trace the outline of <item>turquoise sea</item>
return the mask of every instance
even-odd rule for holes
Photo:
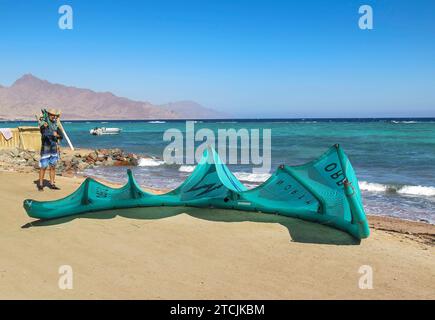
[[[299,165],[318,157],[332,145],[338,143],[342,146],[352,162],[360,181],[366,213],[392,216],[435,223],[435,119],[325,119],[221,120],[196,121],[194,129],[209,128],[216,132],[219,129],[271,129],[272,161],[272,171],[280,164]],[[154,161],[142,159],[139,166],[133,168],[136,179],[143,185],[160,188],[175,188],[192,172],[193,166],[167,165],[161,160],[163,151],[169,142],[162,141],[164,131],[171,128],[185,130],[185,121],[177,121],[63,121],[64,125],[75,147],[94,148],[111,148],[118,147],[131,152],[155,157]],[[267,173],[253,174],[251,165],[230,165],[231,170],[235,172],[238,178],[249,187],[257,185],[269,177]],[[86,174],[107,179],[116,182],[126,181],[125,168],[115,167],[100,167],[88,170]],[[122,129],[122,133],[118,135],[95,136],[89,135],[89,130],[96,127],[117,127]],[[37,125],[32,122],[1,122],[0,127],[14,127],[20,125]]]

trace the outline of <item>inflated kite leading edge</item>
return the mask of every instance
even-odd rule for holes
[[[77,190],[63,199],[42,202],[28,199],[24,201],[24,208],[30,217],[42,219],[56,218],[93,211],[138,207],[161,206],[178,206],[211,207],[249,211],[259,211],[304,219],[328,225],[347,232],[358,239],[367,238],[370,232],[364,211],[357,179],[350,162],[341,148],[336,144],[319,158],[302,166],[280,166],[269,179],[256,188],[249,190],[236,178],[222,162],[213,147],[205,150],[203,157],[192,173],[178,188],[165,194],[157,195],[143,191],[133,177],[132,172],[128,170],[128,181],[122,188],[111,188],[88,177]]]

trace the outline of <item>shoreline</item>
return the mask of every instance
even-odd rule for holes
[[[416,235],[424,238],[432,235],[432,241],[435,245],[435,224],[430,223],[430,222],[405,219],[389,216],[377,215],[367,213],[367,219],[368,219],[370,228],[395,233],[400,233],[412,235]],[[143,190],[148,192],[152,192],[156,194],[163,194],[171,191],[171,189],[158,188],[154,188],[144,185],[139,185]],[[94,177],[92,176],[93,179],[104,184],[112,187],[119,188],[123,186],[123,184],[112,182],[106,179]],[[427,232],[425,226],[433,226],[433,233]],[[77,178],[83,178],[83,180],[88,176],[79,174]]]
[[[408,232],[404,229],[409,228],[413,230],[420,230],[426,226],[435,226],[435,224],[428,221],[420,221],[384,215],[375,215],[365,212],[369,221],[370,228],[374,228],[385,231],[403,233]],[[112,187],[122,187],[123,184],[111,181],[107,179],[88,175],[83,172],[64,172],[60,175],[56,173],[56,180],[58,177],[67,178],[81,179],[83,182],[87,177],[91,177],[95,180]],[[10,172],[17,173],[34,174],[36,179],[38,172],[34,167],[24,166],[5,169],[9,165],[6,163],[2,163],[0,160],[0,172]],[[96,151],[88,148],[79,148],[74,151],[64,148],[63,147],[62,152],[67,155],[82,153],[88,154]],[[162,194],[171,191],[171,189],[161,188],[155,188],[141,184],[141,187],[144,191],[151,192],[158,194]],[[426,235],[423,231],[422,236]],[[419,234],[422,232],[416,232]]]
[[[165,166],[157,168],[162,163],[160,159],[145,153],[128,153],[119,148],[101,149],[77,148],[75,152],[66,147],[62,147],[62,156],[56,171],[59,175],[68,176],[80,175],[88,176],[115,183],[121,183],[125,180],[123,174],[124,168],[118,167],[128,167],[133,170],[137,169],[135,178],[149,189],[161,193],[163,188],[176,188],[188,174],[185,169],[180,167],[178,171],[168,167],[166,172]],[[359,185],[365,199],[365,207],[367,213],[373,212],[380,216],[395,217],[399,219],[435,224],[430,205],[433,199],[435,188],[430,184],[407,184],[390,182],[386,183],[378,183],[368,177],[359,179]],[[0,150],[0,168],[5,165],[14,167],[19,171],[31,171],[37,167],[38,155],[33,152],[31,155],[23,155],[10,159],[5,159],[10,162],[1,164],[7,156],[8,150]],[[240,172],[233,172],[238,179],[249,188],[257,186],[264,182],[263,177],[259,178],[243,167]],[[170,176],[171,184],[167,184],[162,176]],[[13,153],[17,154],[23,151],[18,149]],[[23,158],[31,160],[23,164]],[[145,170],[139,168],[144,166]],[[26,169],[26,165],[31,169]],[[155,168],[146,169],[156,166]]]
[[[373,216],[368,216],[372,232],[369,238],[358,242],[347,234],[329,227],[293,218],[268,214],[216,209],[180,207],[158,207],[110,210],[44,221],[35,221],[27,216],[22,206],[23,199],[52,200],[66,196],[76,189],[85,178],[57,176],[57,183],[62,189],[38,192],[33,182],[36,178],[35,173],[0,172],[0,201],[2,205],[0,231],[3,236],[0,247],[0,299],[266,299],[434,299],[435,225]],[[71,265],[74,271],[74,290],[62,290],[58,288],[59,275],[58,268],[62,265]],[[358,288],[359,268],[364,264],[374,268],[374,290],[362,290]]]
[[[393,234],[404,234],[410,239],[419,242],[435,245],[435,225],[428,222],[416,221],[387,216],[369,214],[368,212],[367,217],[370,228],[387,232]],[[158,189],[142,185],[140,186],[144,191],[159,194],[163,194],[172,190],[169,189]],[[102,178],[91,177],[95,180],[112,187],[119,188],[123,186],[123,184],[111,182]],[[88,176],[79,174],[77,178],[83,181]]]

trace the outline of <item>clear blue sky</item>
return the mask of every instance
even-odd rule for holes
[[[118,95],[158,103],[180,100],[194,100],[206,106],[241,116],[274,117],[435,116],[435,0],[404,1],[400,0],[354,1],[349,0],[313,1],[198,0],[110,1],[0,0],[0,84],[8,85],[27,72],[50,81],[101,91],[110,91]],[[58,7],[63,4],[70,4],[74,11],[74,30],[68,31],[58,29]],[[358,25],[358,7],[363,4],[372,5],[374,13],[374,30],[359,30]]]

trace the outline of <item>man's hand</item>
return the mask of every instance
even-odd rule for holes
[[[56,131],[54,133],[53,131],[53,135],[56,137],[59,137],[59,135]]]

